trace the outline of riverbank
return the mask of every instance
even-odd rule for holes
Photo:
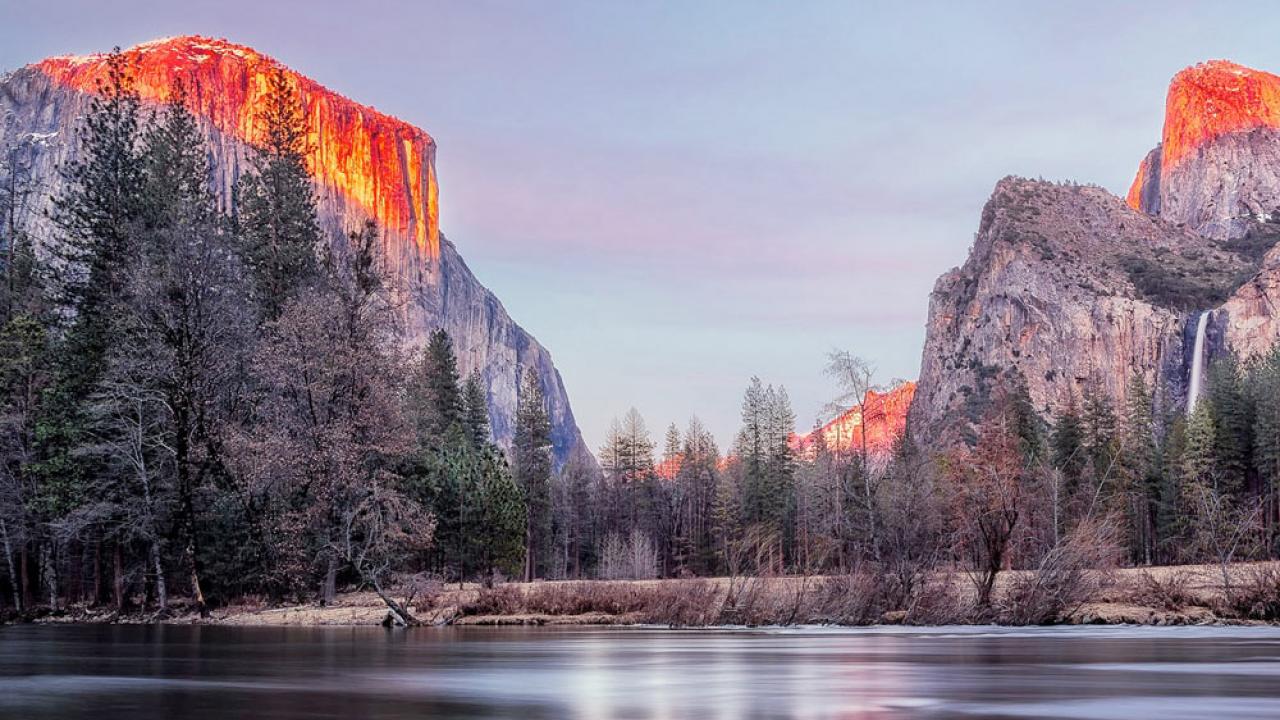
[[[977,608],[973,585],[965,573],[940,573],[918,579],[907,603],[890,601],[885,589],[893,580],[870,576],[679,579],[634,581],[556,581],[502,584],[488,589],[477,585],[422,585],[397,597],[422,625],[618,625],[649,624],[678,626],[830,624],[837,625],[902,624],[1137,624],[1160,625],[1264,623],[1280,621],[1280,563],[1235,563],[1225,577],[1220,566],[1200,565],[1119,569],[1072,581],[1072,587],[1045,587],[1030,572],[1001,572],[990,608]],[[77,606],[31,618],[34,622],[163,623],[244,626],[353,626],[382,624],[389,618],[386,604],[373,592],[346,592],[325,608],[314,604],[275,606],[247,601],[215,609],[204,619],[179,600],[165,616],[144,612],[119,614],[102,608]]]

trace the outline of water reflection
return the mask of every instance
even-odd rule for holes
[[[1280,718],[1280,628],[1078,628],[1019,630],[979,628],[831,630],[681,631],[634,629],[431,629],[391,632],[375,628],[0,627],[0,717],[9,718],[343,718],[731,718],[1162,718]]]

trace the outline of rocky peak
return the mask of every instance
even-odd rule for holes
[[[1248,68],[1226,60],[1212,60],[1185,69],[1174,76],[1169,87],[1161,146],[1161,166],[1166,169],[1174,169],[1203,146],[1224,135],[1262,127],[1273,128],[1280,127],[1280,78],[1273,74]]]
[[[1184,224],[1209,237],[1228,239],[1244,236],[1254,222],[1276,210],[1280,180],[1280,77],[1223,60],[1212,60],[1180,71],[1169,84],[1161,142],[1141,163],[1126,198],[1131,207]]]

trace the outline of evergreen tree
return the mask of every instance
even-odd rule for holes
[[[1211,409],[1208,403],[1200,403],[1194,408],[1187,421],[1185,435],[1185,443],[1181,460],[1181,478],[1184,487],[1190,484],[1199,484],[1209,486],[1217,485],[1217,471],[1215,454],[1216,436]]]
[[[474,370],[468,376],[463,392],[463,401],[465,410],[464,424],[474,447],[479,448],[484,447],[491,442],[487,395],[483,382],[478,371]]]
[[[1143,375],[1135,372],[1127,385],[1125,411],[1120,434],[1119,474],[1123,482],[1123,491],[1128,499],[1127,512],[1131,533],[1131,557],[1136,562],[1150,563],[1154,561],[1156,520],[1161,492],[1157,445],[1151,395]]]
[[[1181,492],[1183,473],[1183,460],[1187,436],[1187,419],[1184,413],[1176,411],[1165,420],[1166,429],[1160,446],[1159,465],[1159,496],[1156,517],[1155,544],[1158,550],[1158,561],[1164,563],[1175,561],[1178,557],[1179,545],[1178,541],[1185,529],[1185,524],[1181,520],[1182,505]]]
[[[1019,438],[1019,445],[1029,465],[1035,464],[1045,457],[1046,450],[1044,422],[1034,408],[1025,378],[1021,373],[1014,371],[1004,386],[1004,396],[1002,400],[1005,404],[1013,427]]]
[[[1076,407],[1074,401],[1058,418],[1053,430],[1051,441],[1053,452],[1053,463],[1063,474],[1066,487],[1064,488],[1066,495],[1073,495],[1081,482],[1088,459],[1085,446],[1083,422]]]
[[[525,373],[518,401],[515,434],[513,445],[514,471],[516,482],[523,492],[527,509],[525,560],[525,580],[544,576],[547,571],[551,546],[551,429],[540,380],[535,369],[530,368]]]
[[[767,522],[778,529],[779,539],[780,561],[789,562],[794,559],[795,517],[795,457],[790,442],[794,434],[795,418],[788,395],[784,387],[779,386],[776,391],[771,388],[768,397],[767,425],[768,431],[768,451],[765,486],[766,502],[768,507]]]
[[[1232,355],[1216,360],[1209,368],[1206,398],[1214,428],[1215,445],[1214,450],[1215,464],[1222,491],[1234,496],[1242,494],[1247,486],[1248,474],[1253,464],[1253,432],[1255,410],[1250,393],[1246,390],[1244,377],[1238,361]]]
[[[409,411],[415,425],[420,443],[428,447],[442,443],[447,433],[455,426],[462,428],[464,424],[465,399],[459,385],[459,375],[451,338],[445,330],[438,329],[432,332],[411,379],[411,404]]]
[[[528,564],[524,560],[527,509],[523,492],[496,452],[491,447],[480,454],[477,512],[475,531],[479,547],[480,567],[487,582],[491,582],[497,571],[513,576]]]
[[[670,423],[664,438],[662,466],[664,475],[671,475],[663,479],[673,479],[678,472],[681,458],[681,439],[680,432],[674,423]]]
[[[1084,410],[1082,422],[1084,447],[1095,486],[1107,490],[1113,490],[1118,444],[1116,428],[1117,422],[1111,400],[1098,384],[1094,382],[1085,393]]]
[[[126,464],[123,479],[143,508],[164,492],[173,492],[185,563],[198,609],[206,611],[202,582],[204,560],[200,542],[202,509],[197,499],[209,471],[220,463],[215,419],[230,373],[244,361],[243,350],[250,344],[241,321],[246,296],[240,282],[240,264],[227,250],[231,246],[209,185],[208,151],[195,119],[185,106],[185,90],[180,81],[162,113],[151,121],[142,136],[145,198],[136,258],[129,279],[128,302],[121,307],[113,329],[119,341],[109,354],[109,365],[95,396],[95,411],[107,427],[94,432],[127,449],[134,464],[147,459],[152,477],[145,478]],[[157,510],[131,522],[130,534],[151,547],[149,562],[158,588],[165,583],[156,519],[164,515]],[[138,443],[165,451],[144,459]],[[146,426],[155,437],[138,437]],[[148,407],[156,417],[144,423]]]
[[[1258,490],[1268,501],[1264,521],[1269,532],[1274,536],[1277,520],[1280,516],[1280,345],[1276,345],[1271,351],[1254,363],[1249,372],[1249,393],[1254,409],[1254,420],[1252,430],[1253,468],[1258,478]]]
[[[146,169],[139,141],[141,132],[140,101],[126,60],[117,48],[107,59],[107,76],[99,85],[77,137],[78,151],[61,170],[67,190],[55,200],[55,220],[64,235],[54,251],[69,267],[59,275],[58,296],[74,319],[76,354],[90,371],[105,353],[106,336],[114,308],[124,291],[128,266],[136,251],[134,239],[146,207]]]
[[[272,320],[278,316],[285,302],[318,278],[321,235],[318,223],[314,190],[306,165],[306,157],[310,150],[306,144],[307,130],[301,101],[287,72],[280,66],[269,73],[267,90],[255,121],[261,135],[250,161],[250,171],[240,178],[235,190],[238,227],[245,250],[245,256],[256,286],[256,296],[265,320]]]
[[[55,316],[70,323],[57,338],[55,377],[43,397],[36,430],[38,460],[30,466],[39,478],[38,503],[46,522],[66,515],[89,499],[86,482],[104,471],[96,456],[79,451],[93,442],[87,410],[90,397],[102,377],[115,338],[113,327],[126,300],[129,270],[137,254],[136,236],[145,214],[145,166],[140,147],[140,103],[125,58],[116,49],[107,60],[107,73],[79,130],[77,154],[61,169],[66,190],[54,200],[54,220],[62,235],[51,250],[61,265],[57,285],[51,288],[60,307]],[[53,563],[54,537],[40,547],[50,596],[56,596],[57,580]],[[90,526],[84,532],[96,532],[99,528]]]
[[[741,413],[742,425],[736,437],[734,452],[740,465],[742,474],[742,503],[743,521],[748,525],[764,522],[766,513],[765,487],[768,456],[768,398],[761,379],[753,376],[744,394]]]

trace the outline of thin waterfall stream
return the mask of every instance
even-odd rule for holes
[[[1188,389],[1186,413],[1190,415],[1193,411],[1200,393],[1202,381],[1206,331],[1209,312],[1205,311],[1199,314],[1193,348],[1193,354]]]

